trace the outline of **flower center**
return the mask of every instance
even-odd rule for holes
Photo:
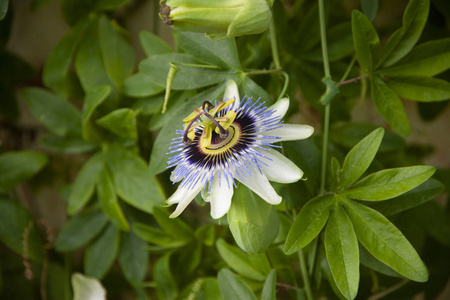
[[[236,124],[231,124],[228,129],[228,133],[226,137],[222,138],[217,134],[213,134],[214,136],[211,142],[207,147],[203,147],[201,140],[199,144],[200,145],[199,149],[205,154],[215,154],[215,155],[227,152],[231,148],[238,143],[241,132],[240,127]]]

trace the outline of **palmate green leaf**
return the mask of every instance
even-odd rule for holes
[[[415,188],[407,192],[388,201],[375,202],[371,202],[367,203],[368,206],[376,210],[385,216],[390,216],[415,207],[425,203],[433,199],[444,191],[445,186],[437,180],[432,178],[421,184]]]
[[[362,139],[373,131],[377,129],[377,126],[373,124],[367,123],[352,122],[337,126],[332,126],[330,132],[330,139],[335,143],[339,145],[343,146],[347,148],[352,148]],[[396,134],[389,131],[385,131],[383,137],[382,141],[378,150],[380,152],[385,152],[390,151],[397,150],[403,147],[405,143],[403,139]]]
[[[47,156],[42,153],[31,151],[11,151],[0,155],[0,191],[12,189],[22,182],[30,178],[40,171],[48,162]]]
[[[402,276],[392,269],[374,257],[363,247],[359,247],[359,252],[360,260],[361,264],[379,273],[389,276],[394,277],[403,278],[403,276]]]
[[[189,241],[193,240],[193,232],[191,228],[179,218],[169,218],[169,214],[166,209],[159,207],[155,207],[153,210],[153,215],[158,223],[165,232],[174,237],[180,240]]]
[[[101,210],[95,209],[89,210],[79,214],[70,219],[64,226],[58,235],[55,241],[55,249],[60,252],[67,252],[75,250],[84,245],[97,236],[103,229],[107,222],[107,217]]]
[[[402,194],[420,185],[432,176],[435,172],[435,168],[431,166],[413,166],[409,167],[397,168],[383,170],[369,175],[356,183],[350,188],[347,190],[342,192],[341,195],[359,200],[378,201],[393,198]]]
[[[393,269],[402,275],[412,280],[420,282],[424,282],[428,280],[428,272],[426,267],[415,250],[399,230],[387,219],[382,215],[374,210],[350,200],[344,202],[345,209],[352,223],[359,241],[373,256]]]
[[[102,56],[104,65],[108,74],[120,91],[122,90],[122,86],[124,79],[131,75],[134,68],[135,58],[133,49],[129,42],[120,34],[119,30],[123,30],[121,28],[117,28],[119,25],[113,23],[104,16],[101,16],[99,20],[98,27],[99,32],[98,33]]]
[[[223,83],[223,84],[213,87],[202,92],[193,97],[177,109],[172,118],[170,118],[162,128],[153,145],[150,161],[150,174],[157,174],[166,170],[167,165],[166,154],[173,138],[177,137],[176,130],[183,129],[183,124],[182,119],[191,113],[196,108],[200,107],[205,100],[212,102],[215,100],[222,100],[223,94],[227,83]]]
[[[277,236],[279,232],[279,220],[278,215],[274,206],[269,204],[255,194],[248,188],[241,184],[235,192],[231,206],[228,212],[228,221],[230,230],[237,244],[240,248],[248,253],[256,253],[261,252],[267,249]]]
[[[75,68],[81,84],[85,92],[87,92],[99,86],[110,86],[111,90],[109,97],[114,98],[117,96],[117,88],[114,82],[109,76],[104,63],[100,41],[99,32],[99,19],[94,17],[91,21],[80,43],[75,59]]]
[[[371,73],[374,68],[379,60],[381,51],[380,46],[379,38],[377,33],[375,29],[368,18],[362,13],[356,10],[352,11],[352,27],[355,49],[358,61],[362,69],[367,73]]]
[[[320,33],[318,4],[315,2],[312,6],[302,19],[299,25],[298,30],[296,33],[301,39],[303,42],[299,44],[301,48],[299,50],[306,52],[311,49],[319,43],[320,39]],[[330,5],[325,5],[324,8],[325,8],[324,15],[327,20],[329,13],[329,9]]]
[[[117,198],[111,178],[107,171],[104,167],[98,175],[97,184],[97,196],[99,199],[100,204],[103,211],[108,217],[112,223],[113,223],[121,229],[128,232],[130,228],[128,222],[123,213]]]
[[[275,269],[271,271],[267,277],[262,291],[261,300],[276,300],[276,286],[277,276],[277,272]]]
[[[157,55],[144,59],[139,65],[139,70],[147,76],[150,77],[155,84],[165,87],[170,67],[170,63],[174,64],[179,69],[175,74],[171,89],[175,90],[194,89],[211,85],[230,79],[237,79],[237,74],[235,71],[227,70],[222,70],[219,66],[208,64],[189,54],[177,53],[167,53],[163,54]]]
[[[393,90],[388,87],[381,78],[374,76],[371,81],[371,87],[372,99],[378,111],[392,128],[403,136],[407,137],[410,133],[410,127],[409,122],[404,109],[403,105],[401,101]]]
[[[406,56],[395,64],[385,69],[380,70],[384,75],[399,76],[434,76],[450,68],[450,38],[446,38],[444,39],[434,40],[421,44],[416,47]]]
[[[95,111],[107,98],[111,91],[110,86],[100,86],[93,88],[87,92],[84,102],[82,114],[82,135],[85,140],[97,144],[101,142],[103,138],[102,134],[98,130],[93,122],[93,116]]]
[[[35,118],[45,126],[48,130],[57,135],[62,136],[71,135],[80,136],[81,120],[79,111],[70,102],[43,89],[37,88],[27,88],[23,90],[23,96],[28,107]]]
[[[185,238],[179,239],[170,235],[162,230],[158,229],[157,228],[140,223],[134,223],[132,228],[135,234],[144,240],[152,244],[168,248],[175,248],[179,247],[184,246],[189,242]]]
[[[147,243],[143,240],[138,237],[132,230],[128,232],[122,232],[121,237],[121,243],[119,257],[118,259],[120,264],[121,269],[124,275],[128,282],[135,286],[139,286],[144,279],[149,260],[149,256],[147,250]]]
[[[386,82],[387,84],[398,96],[412,100],[425,102],[440,101],[450,99],[450,82],[436,78],[421,76],[396,76],[394,77],[390,77]]]
[[[256,297],[248,285],[240,279],[233,273],[227,269],[223,269],[219,271],[218,276],[219,288],[223,299],[248,300],[256,300]]]
[[[224,69],[229,69],[240,70],[242,69],[238,55],[236,44],[234,38],[232,38],[221,40],[214,40],[207,37],[202,33],[198,33],[186,31],[176,30],[174,32],[174,36],[177,43],[177,48],[196,57],[206,63],[219,66]]]
[[[216,243],[217,250],[222,258],[228,265],[232,269],[239,274],[251,279],[258,281],[262,281],[266,279],[270,272],[271,268],[268,259],[264,253],[252,254],[248,254],[237,248],[226,243],[223,239],[219,239]]]
[[[165,198],[161,188],[155,177],[151,175],[146,164],[143,159],[136,154],[120,147],[115,147],[111,146],[106,152],[107,162],[107,166],[110,171],[117,195],[129,204],[139,209],[149,213],[152,213],[154,206],[161,205]]]
[[[8,10],[8,8],[9,0],[0,0],[0,21],[4,19]]]
[[[427,20],[430,6],[430,0],[410,0],[403,16],[403,26],[392,34],[385,47],[382,60],[382,66],[386,67],[390,66],[408,54],[417,42],[422,32]]]
[[[17,201],[12,201],[12,200],[0,197],[0,242],[4,244],[10,249],[24,257],[24,235],[27,229],[28,230],[27,249],[26,255],[32,260],[38,262],[42,262],[44,255],[44,248],[38,226],[33,222],[32,217],[28,209],[26,208]]]
[[[214,226],[210,224],[211,225],[205,225],[200,227],[195,230],[195,238],[200,241],[206,246],[214,246],[215,234]]]
[[[377,152],[383,138],[384,132],[384,128],[378,128],[371,133],[363,139],[356,145],[352,148],[345,158],[342,169],[339,175],[339,179],[341,187],[345,189],[362,175],[367,169],[373,160]]]
[[[165,90],[165,87],[158,84],[154,82],[153,77],[147,75],[142,72],[139,72],[131,76],[126,79],[123,84],[123,91],[125,95],[132,97],[145,97],[155,95]]]
[[[137,135],[136,112],[128,108],[122,108],[113,111],[101,118],[96,120],[97,124],[110,131],[120,137],[131,140],[136,141],[138,137]]]
[[[331,212],[325,233],[325,246],[327,258],[335,283],[340,291],[346,299],[353,299],[357,296],[359,281],[359,257],[358,242],[352,223],[342,207],[336,206]]]
[[[248,98],[253,97],[253,101],[255,101],[260,98],[262,99],[259,101],[265,102],[265,105],[269,106],[274,103],[273,102],[271,98],[267,92],[260,86],[253,81],[250,77],[246,76],[242,77],[242,82],[237,81],[242,90],[241,98],[245,97]]]
[[[159,299],[163,299],[172,300],[176,299],[178,294],[178,289],[177,284],[174,278],[170,269],[170,261],[171,253],[167,253],[156,261],[153,267],[153,277],[155,281],[156,285],[156,291]]]
[[[84,258],[84,266],[85,274],[89,276],[94,277],[98,279],[102,279],[110,269],[117,256],[119,248],[120,241],[120,237],[118,228],[113,224],[109,224],[96,240],[87,247],[86,252]]]
[[[334,195],[323,195],[312,199],[305,205],[297,216],[288,234],[284,248],[284,252],[289,255],[301,249],[307,245],[318,235],[325,225],[328,219],[332,204],[334,199]]]
[[[46,61],[43,72],[43,81],[46,86],[52,89],[56,92],[65,96],[68,96],[69,92],[67,81],[68,74],[75,50],[81,39],[85,30],[89,24],[87,20],[82,20],[69,30],[60,40]]]
[[[76,0],[61,0],[61,8],[63,16],[70,26],[86,16],[91,12],[95,11],[110,10],[115,9],[125,4],[131,0],[82,0],[84,1]]]
[[[148,57],[160,54],[173,52],[172,48],[163,40],[161,38],[154,34],[150,32],[144,30],[139,32],[139,38],[141,45],[144,50],[144,51]]]
[[[94,192],[95,186],[99,178],[101,173],[104,168],[104,157],[102,153],[97,153],[88,160],[83,166],[78,174],[76,179],[72,186],[70,191],[70,195],[68,200],[67,211],[70,216],[76,213],[87,204],[87,203],[91,198]]]
[[[373,21],[378,11],[379,4],[379,0],[361,0],[361,6],[362,10],[366,16],[367,16],[370,21]]]
[[[92,151],[97,147],[90,143],[85,141],[80,137],[63,137],[55,135],[49,134],[39,139],[39,143],[43,146],[54,151],[65,153],[84,153]]]

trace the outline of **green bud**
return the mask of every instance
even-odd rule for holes
[[[255,34],[263,32],[269,27],[271,17],[271,13],[270,9],[274,0],[223,0],[219,1],[215,0],[168,0],[166,1],[161,1],[160,16],[165,23],[187,31],[202,32],[206,33],[210,38],[217,39],[221,39],[250,34]]]

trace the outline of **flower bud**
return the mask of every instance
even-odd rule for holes
[[[163,21],[168,25],[172,25],[183,30],[206,33],[211,39],[223,39],[231,37],[264,32],[269,26],[271,15],[270,9],[274,0],[174,0],[168,0],[166,1],[161,1],[160,16]]]

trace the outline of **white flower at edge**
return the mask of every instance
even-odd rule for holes
[[[282,199],[273,188],[269,181],[273,181],[281,183],[294,183],[303,177],[303,171],[278,151],[272,148],[281,147],[274,144],[278,142],[305,139],[311,136],[314,130],[310,125],[284,124],[281,120],[289,108],[289,100],[285,98],[279,100],[269,108],[265,107],[263,102],[245,98],[240,101],[238,90],[236,83],[230,80],[227,85],[223,101],[212,105],[205,104],[185,119],[185,130],[176,131],[181,137],[174,138],[168,154],[172,155],[168,160],[169,167],[175,167],[170,178],[174,182],[181,182],[177,190],[165,203],[170,204],[177,204],[175,211],[171,214],[171,218],[178,217],[200,191],[204,199],[211,204],[211,216],[216,219],[223,217],[229,210],[231,203],[236,180],[245,185],[267,202],[274,205],[279,204]]]

